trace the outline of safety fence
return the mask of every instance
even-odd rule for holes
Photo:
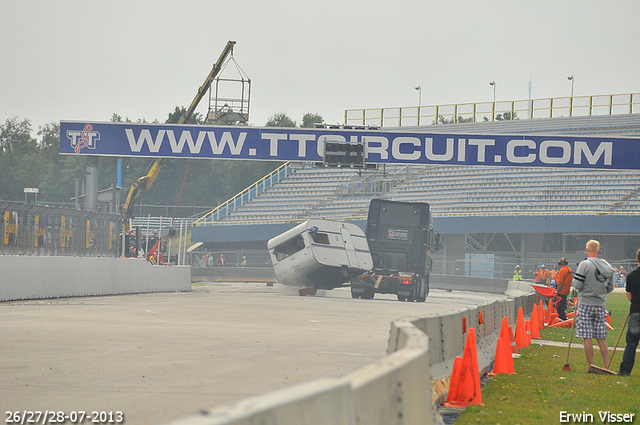
[[[640,112],[640,94],[636,93],[622,94],[564,97],[522,100],[436,105],[401,107],[354,109],[345,110],[344,123],[354,125],[374,125],[382,127],[395,127],[473,122],[562,117],[602,115],[631,114]]]
[[[0,246],[0,254],[12,254],[46,256],[69,256],[116,257],[118,252],[118,236],[121,230],[121,215],[54,207],[18,202],[12,202],[0,201],[0,213],[3,217],[0,221],[0,230],[3,237]]]

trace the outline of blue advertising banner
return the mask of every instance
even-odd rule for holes
[[[640,138],[531,135],[432,134],[414,131],[410,132],[371,130],[323,129],[234,126],[203,126],[168,124],[61,121],[60,154],[130,157],[196,158],[320,162],[323,158],[325,142],[329,141],[353,143],[362,143],[365,147],[366,164],[437,164],[460,165],[556,167],[615,169],[640,169]]]

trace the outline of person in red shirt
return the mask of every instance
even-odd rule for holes
[[[565,311],[567,307],[567,297],[571,287],[571,283],[573,279],[573,272],[568,266],[567,260],[563,256],[558,263],[560,269],[558,272],[556,283],[557,287],[557,295],[560,299],[560,301],[557,310],[560,319],[564,321],[567,320]]]

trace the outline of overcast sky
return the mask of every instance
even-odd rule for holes
[[[422,105],[492,101],[493,90],[488,81],[496,81],[496,100],[527,100],[531,77],[533,98],[570,96],[571,83],[566,76],[575,75],[575,95],[640,93],[640,0],[435,1],[283,0],[208,1],[204,0],[159,1],[66,1],[0,0],[0,123],[12,117],[29,118],[35,127],[60,120],[108,121],[113,113],[136,120],[163,121],[176,106],[188,106],[229,39],[237,42],[233,56],[252,81],[250,123],[263,126],[273,113],[284,112],[299,123],[306,112],[320,113],[328,123],[343,122],[345,109],[408,106],[418,105],[418,93],[413,87],[422,86]],[[206,114],[206,98],[197,110]]]

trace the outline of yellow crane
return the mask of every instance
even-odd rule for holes
[[[148,190],[151,186],[161,169],[165,160],[164,158],[154,158],[143,176],[137,179],[132,185],[129,191],[126,201],[122,207],[122,211],[125,215],[124,226],[125,233],[130,230],[129,223],[133,215],[135,203],[142,190]],[[233,52],[233,48],[236,43],[235,41],[229,41],[218,59],[214,64],[209,74],[202,85],[198,89],[197,93],[190,105],[178,122],[178,124],[183,124],[187,122],[193,114],[200,101],[205,95],[213,80],[220,71],[227,57]]]

